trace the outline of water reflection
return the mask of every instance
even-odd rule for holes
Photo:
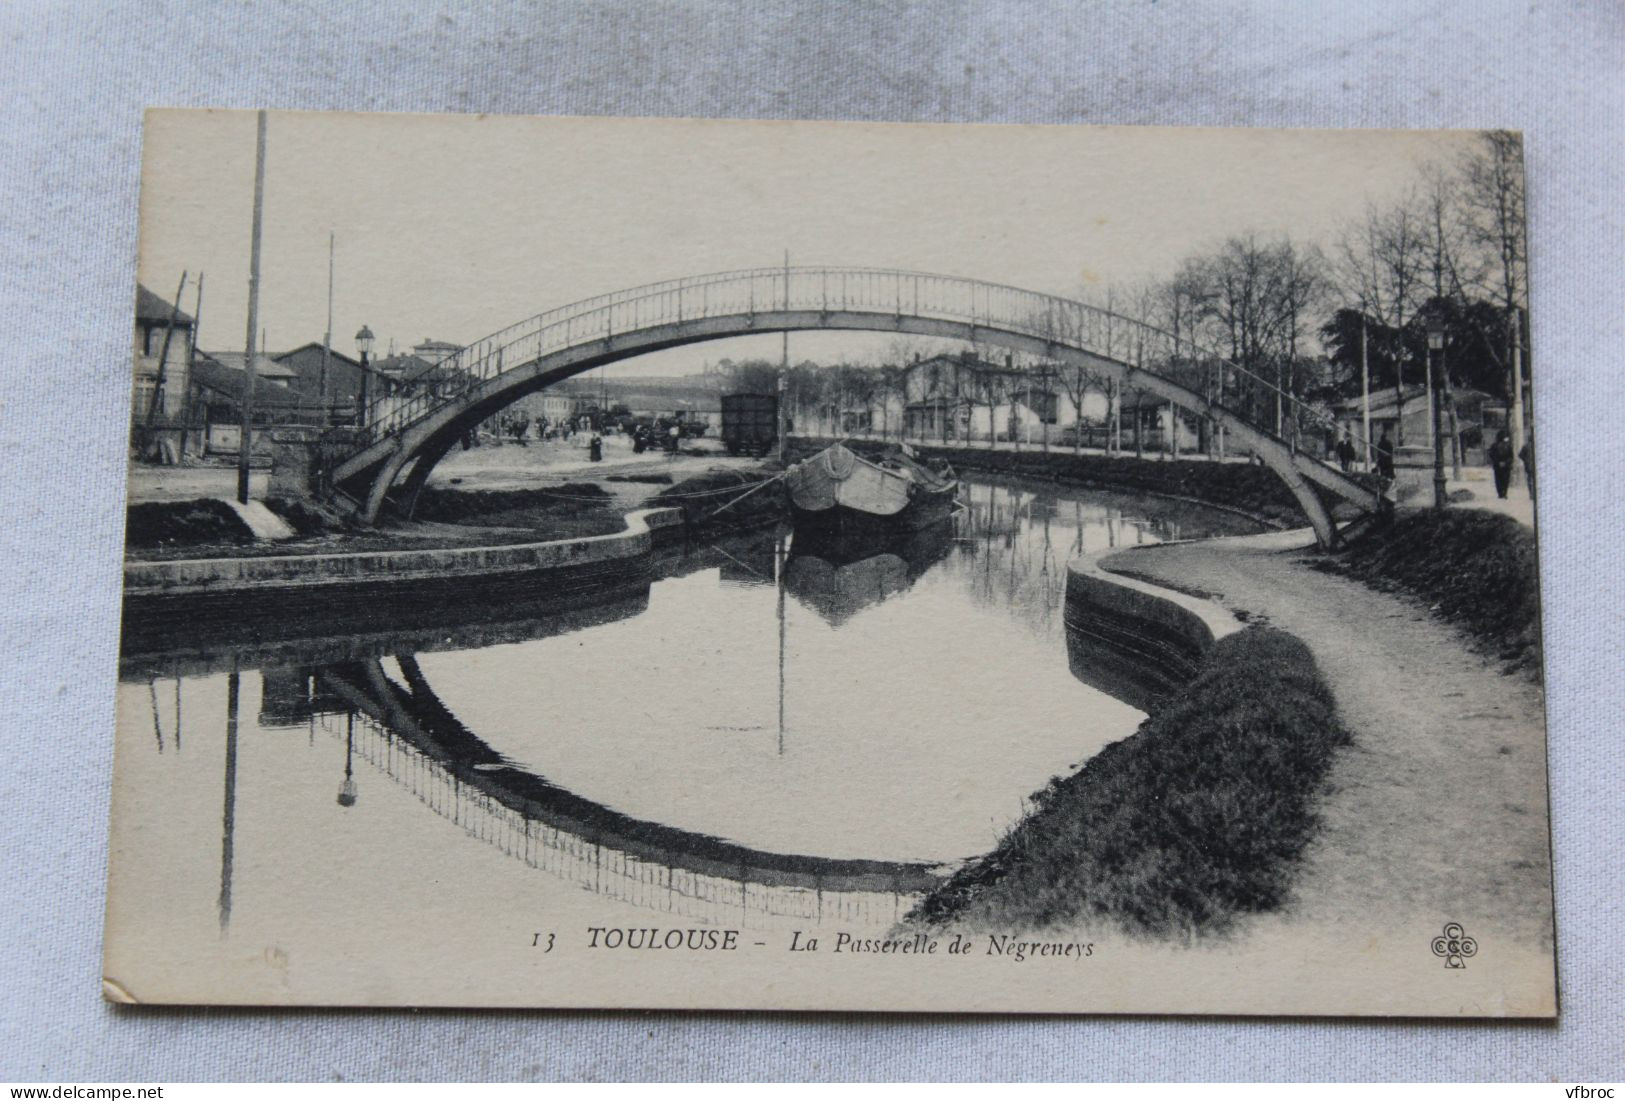
[[[225,740],[224,790],[224,806],[222,816],[222,851],[220,865],[220,889],[218,901],[219,924],[222,935],[226,932],[230,921],[236,794],[237,749],[239,724],[240,674],[234,666],[228,678],[228,695]]]
[[[829,623],[839,628],[860,611],[906,591],[921,576],[953,550],[956,528],[950,519],[918,531],[888,538],[882,535],[795,534],[785,570],[785,587],[802,605],[818,612]]]
[[[224,764],[217,915],[223,933],[232,921],[234,883],[247,874],[262,914],[279,913],[278,885],[344,881],[367,859],[366,850],[321,844],[320,837],[354,832],[353,822],[414,839],[451,890],[480,891],[462,848],[470,840],[606,903],[755,928],[778,921],[889,924],[958,859],[982,851],[1024,810],[1023,797],[1135,727],[1141,697],[1061,638],[1066,561],[1082,551],[1238,529],[1230,517],[1105,497],[1037,493],[1017,485],[970,483],[955,521],[896,543],[829,545],[770,530],[666,555],[641,590],[591,608],[488,600],[476,618],[454,613],[437,626],[413,614],[404,625],[314,620],[306,638],[290,628],[247,636],[137,633],[158,645],[125,650],[121,710],[139,719],[151,765],[136,767],[156,806],[186,804],[205,773],[178,758],[183,744]],[[278,818],[254,836],[304,858],[291,868],[264,854],[239,868],[241,782],[253,807],[273,793]],[[410,822],[416,806],[457,828],[437,835]],[[259,680],[259,710],[241,716],[242,696]]]

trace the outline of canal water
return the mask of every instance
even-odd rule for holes
[[[223,940],[283,946],[295,929],[326,928],[334,939],[391,934],[419,947],[468,928],[473,914],[502,913],[635,924],[659,913],[750,928],[788,921],[890,924],[959,861],[988,850],[1025,811],[1030,794],[1136,728],[1143,714],[1070,665],[1063,609],[1067,560],[1114,547],[1255,530],[1230,514],[1172,502],[971,480],[953,522],[900,542],[821,544],[766,530],[668,553],[648,588],[596,607],[551,614],[522,607],[472,623],[390,633],[387,623],[270,645],[159,648],[122,657],[115,815],[131,849],[114,860],[116,922],[139,938],[146,923],[218,925]]]

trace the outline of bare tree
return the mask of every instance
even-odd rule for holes
[[[1521,320],[1527,305],[1527,271],[1526,200],[1521,136],[1505,130],[1485,133],[1483,146],[1465,159],[1462,169],[1462,198],[1469,239],[1487,259],[1483,287],[1504,312],[1509,328],[1504,372],[1512,379],[1508,390],[1514,439],[1521,442],[1525,437],[1523,389],[1527,365],[1524,358],[1525,327]],[[1491,340],[1488,345],[1500,356],[1501,341]]]
[[[1283,239],[1275,249],[1275,260],[1279,267],[1277,281],[1280,293],[1278,335],[1282,345],[1279,350],[1277,378],[1277,423],[1280,434],[1282,398],[1291,403],[1289,423],[1294,447],[1304,425],[1300,423],[1300,413],[1304,411],[1299,399],[1301,378],[1305,364],[1299,353],[1299,344],[1305,333],[1306,320],[1325,303],[1329,285],[1328,266],[1319,246],[1298,247],[1289,239]]]
[[[1525,192],[1521,138],[1515,133],[1494,130],[1484,135],[1484,146],[1466,159],[1463,166],[1462,195],[1468,238],[1488,255],[1483,288],[1509,312],[1523,308],[1527,291],[1527,248],[1525,218]]]
[[[875,377],[873,395],[880,405],[882,416],[881,439],[889,439],[891,398],[900,397],[906,402],[906,390],[907,366],[894,363],[886,363],[874,369]],[[901,425],[898,439],[902,438]]]
[[[998,438],[997,409],[1008,397],[1007,379],[998,359],[1002,350],[995,345],[977,343],[972,345],[974,361],[970,371],[968,403],[973,406],[986,405],[988,411],[989,449],[996,449]]]
[[[1474,231],[1466,201],[1463,175],[1437,163],[1424,166],[1420,202],[1427,226],[1427,264],[1433,298],[1467,300],[1469,289],[1483,283],[1488,267],[1481,251],[1473,246]]]
[[[1425,294],[1429,282],[1430,235],[1423,205],[1413,193],[1387,211],[1368,206],[1362,226],[1345,236],[1342,245],[1346,270],[1357,274],[1363,308],[1383,324],[1385,339],[1391,343],[1385,352],[1395,366],[1395,390],[1399,445],[1404,443],[1405,326],[1414,316],[1419,296]]]

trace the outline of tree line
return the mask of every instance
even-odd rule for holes
[[[1085,289],[1078,298],[1111,314],[1144,323],[1166,334],[1153,353],[1125,345],[1112,353],[1181,380],[1286,438],[1324,425],[1333,401],[1391,389],[1403,413],[1408,389],[1427,384],[1429,321],[1443,329],[1442,373],[1448,387],[1469,387],[1508,401],[1515,429],[1522,431],[1522,397],[1529,375],[1525,198],[1521,140],[1510,132],[1487,132],[1463,155],[1423,167],[1419,182],[1391,203],[1367,205],[1330,240],[1304,241],[1285,234],[1240,233],[1184,260],[1166,277]],[[901,337],[881,364],[844,363],[821,367],[806,361],[791,369],[789,383],[801,405],[827,403],[862,409],[902,393],[904,373],[923,345]],[[758,360],[723,364],[726,386],[769,393],[777,387],[777,364]],[[1015,397],[1024,383],[998,371],[982,372],[963,396],[968,403],[992,406]],[[1090,379],[1016,356],[1015,367],[1040,373],[1079,408]],[[980,359],[1002,365],[1003,351],[976,348]],[[1215,356],[1229,361],[1215,372]]]

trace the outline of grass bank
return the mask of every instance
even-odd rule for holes
[[[226,501],[211,498],[134,504],[127,509],[126,555],[141,560],[205,557],[253,557],[399,549],[429,549],[435,546],[496,545],[611,534],[624,529],[624,518],[610,494],[594,483],[575,483],[544,489],[489,491],[427,488],[421,493],[413,522],[390,521],[378,529],[358,525],[332,507],[292,498],[268,498],[262,503],[294,528],[295,538],[261,543]]]
[[[613,533],[623,528],[622,514],[610,507],[614,498],[597,483],[583,482],[544,488],[508,490],[466,490],[426,486],[420,493],[413,517],[418,520],[436,523],[533,528],[549,539],[574,538]]]
[[[1162,459],[1075,453],[1052,447],[1047,453],[1040,450],[1011,451],[912,444],[922,455],[945,458],[959,470],[976,470],[1087,487],[1143,493],[1201,502],[1240,512],[1268,526],[1288,529],[1309,523],[1288,486],[1269,468],[1252,463]],[[796,439],[793,444],[793,459],[800,459],[836,441],[832,440]],[[892,446],[869,440],[847,440],[845,445],[863,454]],[[1336,508],[1341,502],[1320,493],[1328,508]]]
[[[1381,590],[1405,592],[1421,599],[1434,611],[1465,628],[1486,651],[1505,663],[1505,671],[1522,671],[1538,679],[1541,675],[1541,642],[1538,568],[1535,532],[1509,516],[1478,509],[1456,508],[1401,513],[1391,524],[1370,529],[1335,556],[1316,563],[1319,568],[1351,576]]]
[[[1218,641],[1195,680],[1142,723],[1136,733],[1103,749],[1070,778],[1057,778],[1032,797],[1032,812],[1011,830],[994,851],[970,863],[920,903],[908,920],[933,925],[1030,930],[1104,918],[1130,932],[1168,936],[1220,932],[1240,915],[1277,908],[1288,895],[1298,858],[1314,830],[1314,800],[1336,748],[1349,740],[1309,648],[1287,632],[1255,626]]]
[[[226,502],[209,497],[193,500],[138,503],[127,507],[125,535],[127,549],[149,551],[221,545],[231,546],[251,544],[255,538],[252,532]]]

